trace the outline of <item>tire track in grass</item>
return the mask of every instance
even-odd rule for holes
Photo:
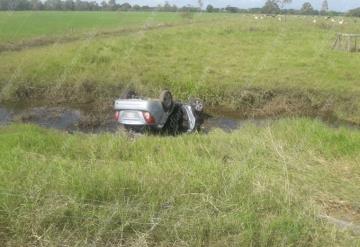
[[[194,24],[198,24],[212,22],[215,20],[211,20],[192,22],[185,22],[173,24],[167,23],[160,23],[153,25],[144,25],[140,27],[132,28],[126,28],[109,30],[101,31],[93,31],[95,32],[88,31],[76,36],[50,37],[39,37],[31,39],[13,43],[9,42],[5,43],[0,43],[0,53],[7,52],[19,51],[36,47],[41,47],[50,45],[56,43],[58,44],[63,43],[68,43],[81,40],[88,37],[90,32],[95,37],[107,37],[125,35],[133,33],[164,29],[185,26]]]

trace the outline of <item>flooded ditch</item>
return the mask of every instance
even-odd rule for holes
[[[88,106],[60,107],[29,106],[23,105],[0,105],[0,126],[12,123],[29,123],[38,125],[47,128],[52,128],[64,131],[71,132],[77,131],[87,133],[116,132],[122,128],[114,119],[113,111],[109,110],[95,110]],[[235,112],[226,111],[222,112],[218,110],[210,109],[210,113],[206,115],[203,127],[204,133],[208,132],[212,129],[218,128],[228,132],[241,128],[250,123],[263,128],[280,117],[258,118],[249,118],[245,119]],[[316,117],[332,127],[339,128],[337,127],[359,128],[358,126],[335,119],[324,119]]]
[[[119,126],[113,119],[113,112],[106,114],[105,113],[99,114],[91,111],[91,110],[79,107],[41,107],[43,106],[30,107],[15,105],[0,105],[0,125],[4,125],[12,123],[27,123],[36,124],[42,127],[49,128],[72,132],[73,131],[78,131],[88,133],[111,132],[116,132]]]

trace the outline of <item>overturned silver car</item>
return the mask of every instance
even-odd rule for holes
[[[156,131],[171,134],[177,134],[187,132],[193,132],[199,130],[203,121],[202,115],[204,106],[200,100],[196,99],[192,100],[188,103],[175,102],[170,91],[164,90],[160,95],[159,99],[150,99],[137,96],[134,91],[127,91],[123,96],[116,100],[114,104],[115,114],[115,120],[126,127],[126,129],[138,132],[151,131]]]

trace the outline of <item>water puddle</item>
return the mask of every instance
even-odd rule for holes
[[[42,127],[51,128],[72,132],[73,131],[79,131],[88,133],[90,132],[94,133],[105,132],[115,132],[118,127],[117,123],[109,117],[100,118],[91,113],[86,110],[78,108],[54,107],[35,107],[13,106],[8,106],[0,105],[0,125],[3,125],[11,123],[27,123],[36,124]]]
[[[58,108],[47,108],[41,107],[37,108],[30,109],[16,117],[22,122],[27,122],[37,124],[43,127],[54,128],[64,130],[75,129],[76,125],[80,120],[81,114],[79,110],[74,110]]]
[[[0,106],[0,125],[6,124],[10,122],[11,122],[11,115],[9,111],[5,108]]]
[[[77,131],[88,133],[113,132],[117,131],[122,127],[114,120],[112,111],[101,111],[95,112],[87,106],[85,107],[40,107],[5,105],[0,105],[0,126],[12,123],[27,123],[36,124],[43,127],[57,129],[70,132]],[[213,116],[206,117],[202,128],[206,133],[215,128],[218,128],[228,132],[241,128],[249,124],[253,124],[259,127],[263,127],[268,125],[277,119],[268,118],[260,119],[243,119],[237,114],[233,112],[224,112],[226,113],[215,112]],[[330,126],[337,127],[343,126],[351,128],[355,126],[347,126],[339,122],[335,122]]]
[[[36,124],[43,127],[57,129],[67,131],[79,131],[88,133],[111,132],[116,132],[120,126],[113,118],[113,113],[112,111],[108,114],[95,113],[88,109],[88,107],[69,108],[65,107],[37,107],[15,106],[4,106],[0,106],[0,125],[12,123],[29,123]],[[219,128],[225,131],[231,131],[239,128],[248,122],[259,123],[260,120],[241,120],[238,118],[223,116],[216,116],[214,117],[207,117],[202,128],[207,132],[214,128]]]

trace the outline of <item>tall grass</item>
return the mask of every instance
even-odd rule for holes
[[[356,130],[330,129],[315,121],[299,119],[295,120],[282,120],[262,129],[251,125],[232,133],[224,133],[218,129],[207,135],[187,135],[176,137],[145,136],[133,139],[121,133],[115,135],[103,134],[99,135],[67,134],[27,125],[15,125],[0,128],[0,223],[0,242],[10,245],[118,245],[195,246],[200,245],[223,246],[357,246],[360,242],[350,231],[342,231],[317,217],[324,214],[359,223],[358,215],[360,180],[360,132]]]

